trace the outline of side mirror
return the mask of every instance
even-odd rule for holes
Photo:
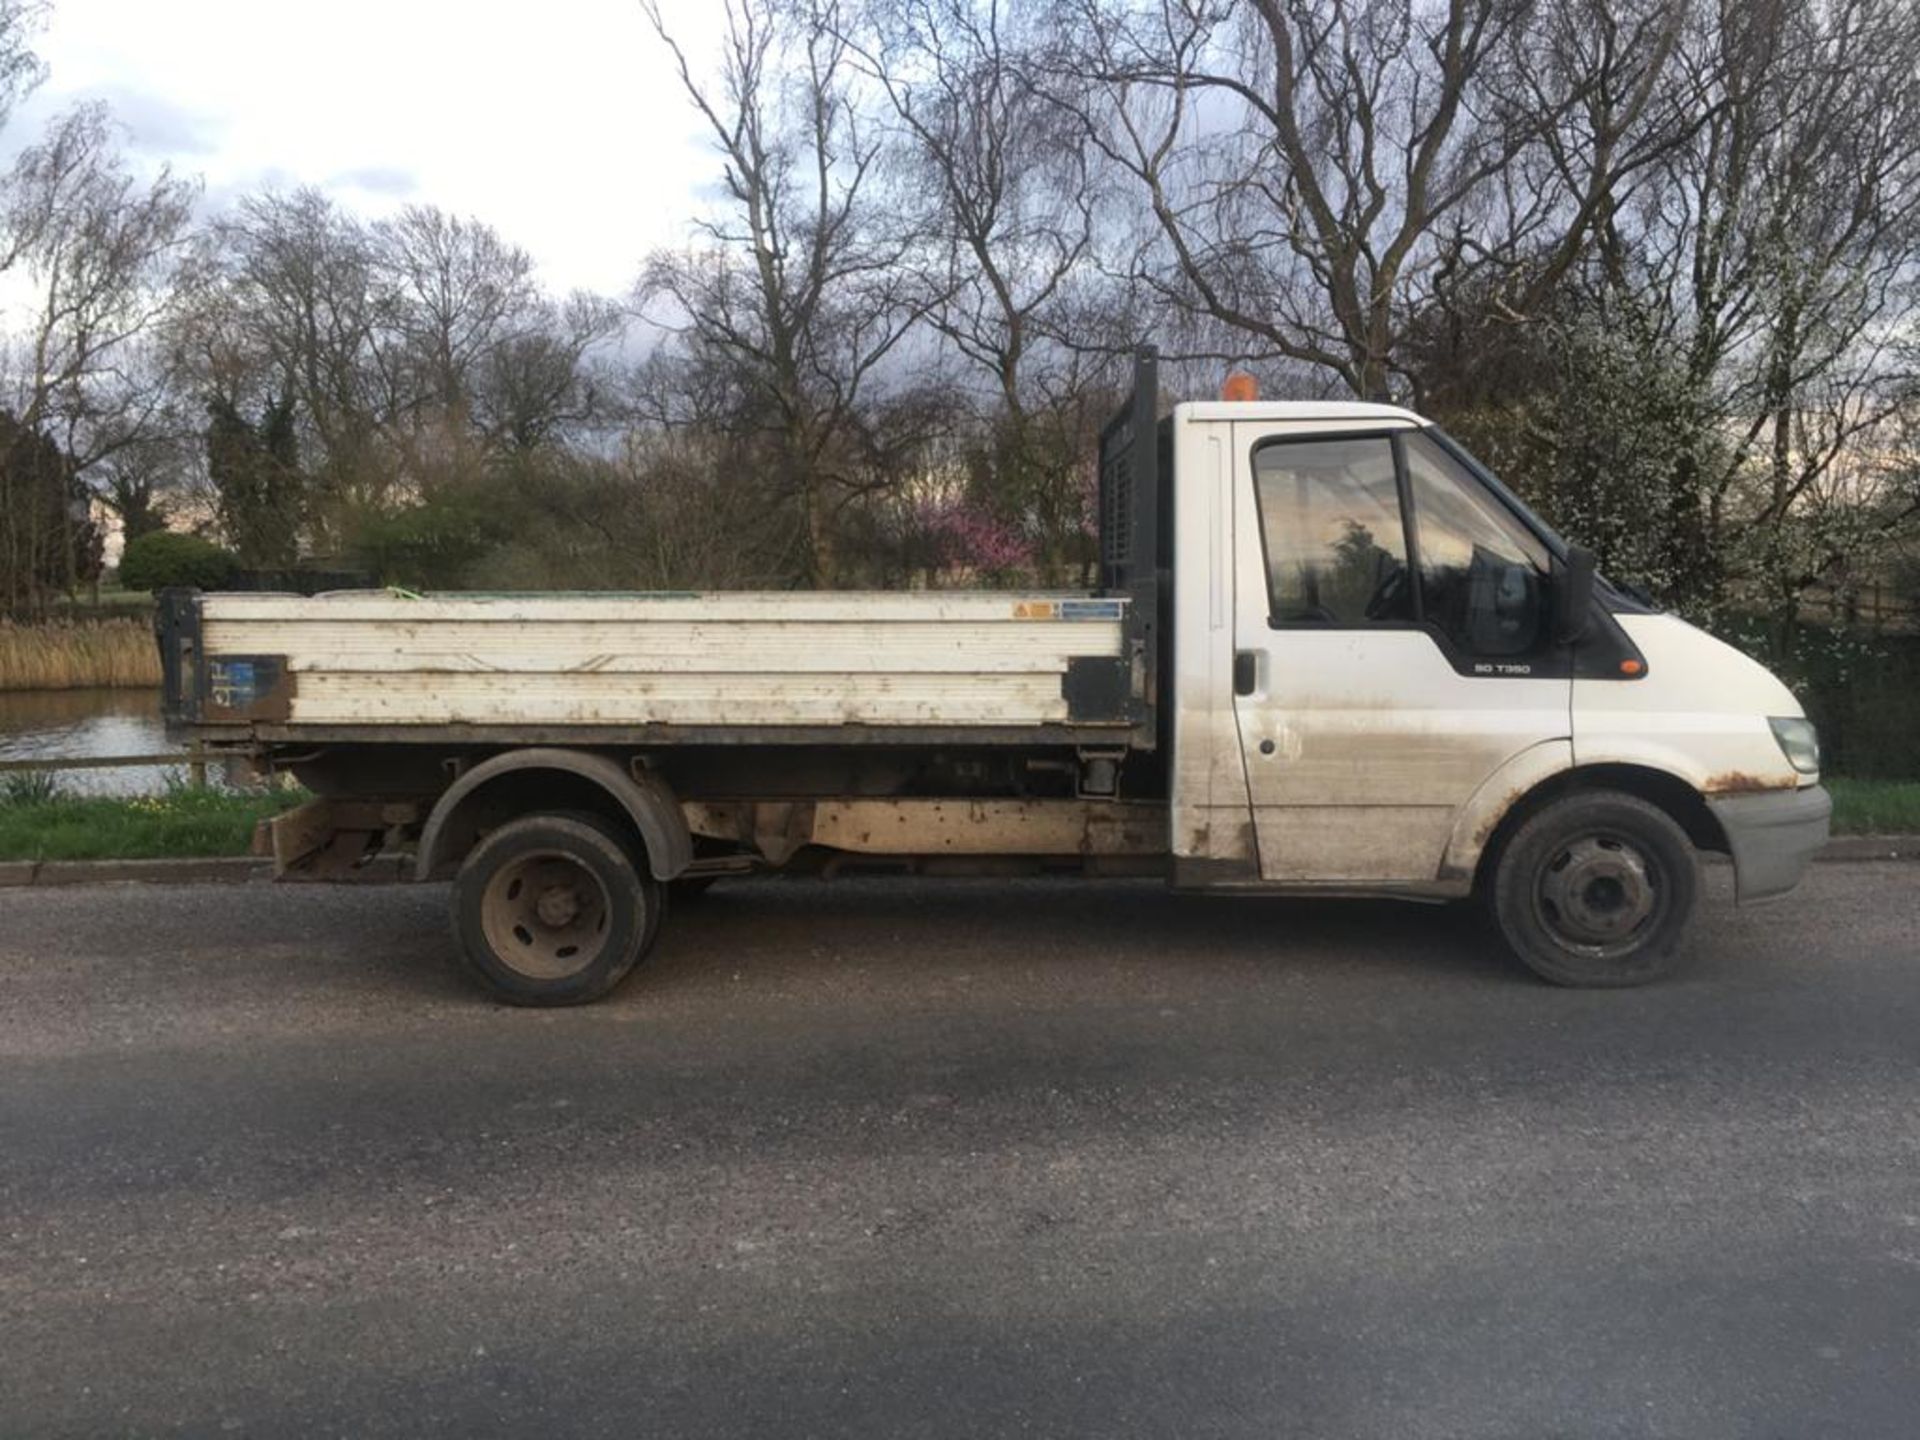
[[[1556,572],[1552,637],[1555,644],[1570,645],[1582,638],[1588,629],[1592,610],[1596,573],[1596,558],[1593,552],[1581,546],[1569,546],[1563,565]]]

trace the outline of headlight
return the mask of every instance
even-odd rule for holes
[[[1802,717],[1771,717],[1768,723],[1784,755],[1795,770],[1803,774],[1816,774],[1820,767],[1820,755],[1816,729],[1812,722]]]

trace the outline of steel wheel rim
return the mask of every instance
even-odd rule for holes
[[[1536,917],[1559,944],[1596,959],[1618,959],[1631,955],[1657,923],[1667,903],[1666,877],[1657,861],[1626,836],[1603,832],[1579,836],[1558,846],[1536,876],[1533,899]]]
[[[564,852],[549,850],[519,856],[502,866],[490,877],[481,898],[481,927],[490,951],[508,968],[531,979],[567,980],[587,970],[599,959],[608,942],[611,906],[606,886],[590,867]]]

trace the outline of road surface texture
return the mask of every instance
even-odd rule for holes
[[[1147,884],[767,883],[724,890],[674,916],[655,962],[607,1004],[564,1013],[511,1012],[472,996],[450,971],[443,890],[99,887],[0,895],[0,1434],[702,1436],[1609,1437],[1911,1437],[1920,1432],[1920,866],[1821,866],[1794,903],[1735,913],[1718,872],[1690,974],[1655,990],[1581,994],[1541,986],[1502,959],[1471,911],[1173,897]]]

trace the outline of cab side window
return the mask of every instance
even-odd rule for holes
[[[1424,620],[1447,636],[1458,649],[1475,656],[1518,656],[1535,651],[1544,643],[1550,557],[1541,541],[1526,530],[1438,444],[1417,431],[1403,436],[1418,559],[1421,610]]]
[[[1261,445],[1254,453],[1254,478],[1266,559],[1271,622],[1275,625],[1348,627],[1410,622],[1414,616],[1392,442],[1387,436],[1273,442]]]

